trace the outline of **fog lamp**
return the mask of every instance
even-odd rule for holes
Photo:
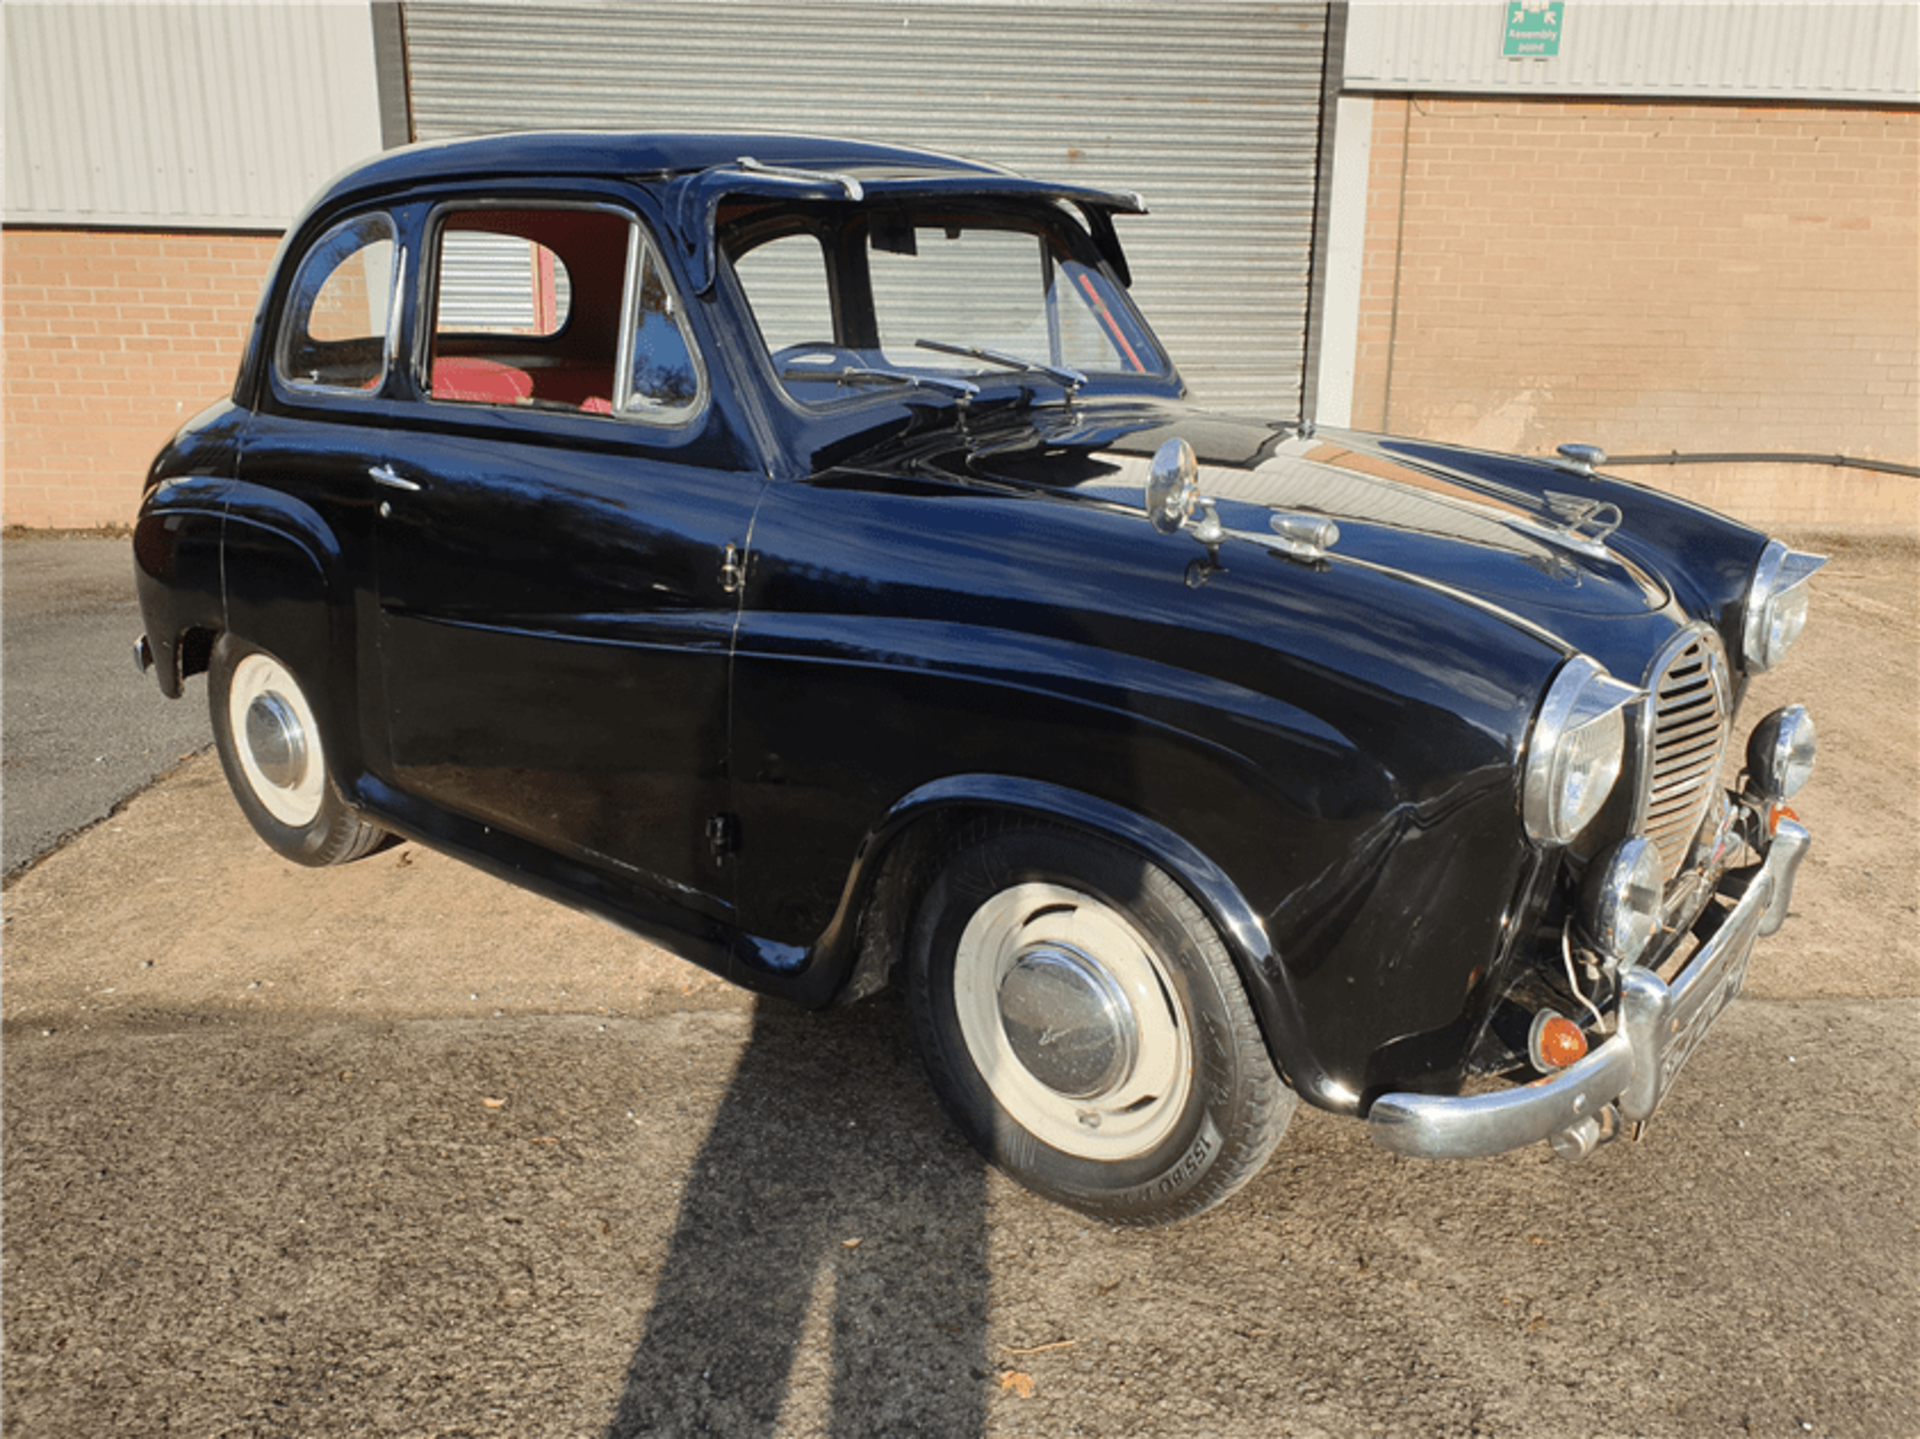
[[[1763,800],[1774,804],[1791,798],[1810,778],[1817,750],[1815,727],[1804,705],[1790,705],[1765,717],[1750,735],[1747,748],[1747,767],[1750,787]]]
[[[1588,936],[1603,955],[1626,967],[1637,961],[1660,930],[1665,882],[1659,852],[1650,841],[1637,835],[1623,841],[1597,858],[1583,887],[1582,914]]]
[[[1550,1009],[1543,1009],[1536,1014],[1530,1030],[1528,1042],[1529,1059],[1535,1069],[1544,1074],[1567,1068],[1584,1058],[1588,1051],[1587,1037],[1576,1023]]]

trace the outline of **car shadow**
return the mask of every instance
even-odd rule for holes
[[[985,1431],[988,1286],[984,1165],[944,1121],[910,1055],[904,1008],[895,996],[846,1009],[810,1014],[776,1000],[759,1000],[749,1042],[685,1185],[676,1226],[607,1439],[659,1434],[975,1435]]]

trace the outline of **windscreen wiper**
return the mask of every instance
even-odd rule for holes
[[[906,385],[932,389],[952,396],[963,406],[979,393],[979,387],[968,381],[950,377],[862,367],[837,370],[795,366],[780,372],[781,381],[828,382],[844,386],[883,384]]]
[[[920,338],[916,343],[916,348],[973,359],[1025,373],[1036,374],[1052,380],[1063,387],[1071,400],[1087,382],[1087,376],[1078,370],[979,347],[964,346]]]

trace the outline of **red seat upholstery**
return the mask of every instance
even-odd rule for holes
[[[433,369],[431,392],[434,398],[440,399],[497,404],[511,404],[532,398],[533,382],[525,371],[483,358],[454,356],[437,360]]]

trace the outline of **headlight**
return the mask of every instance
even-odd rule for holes
[[[1596,861],[1583,888],[1582,914],[1587,933],[1601,953],[1625,966],[1635,963],[1660,930],[1664,890],[1661,860],[1657,847],[1641,836],[1627,839]]]
[[[1746,601],[1743,637],[1743,661],[1748,671],[1761,672],[1777,664],[1805,626],[1809,599],[1806,580],[1826,562],[1825,557],[1791,551],[1777,541],[1769,541],[1755,569]]]
[[[1534,724],[1523,782],[1523,819],[1529,836],[1539,844],[1568,844],[1596,817],[1622,770],[1625,746],[1625,707],[1642,692],[1610,677],[1596,661],[1578,654],[1565,665],[1550,686]]]
[[[1792,797],[1811,776],[1817,749],[1815,728],[1808,712],[1802,705],[1792,705],[1767,715],[1750,735],[1747,748],[1747,768],[1750,787],[1768,802],[1782,802]]]

